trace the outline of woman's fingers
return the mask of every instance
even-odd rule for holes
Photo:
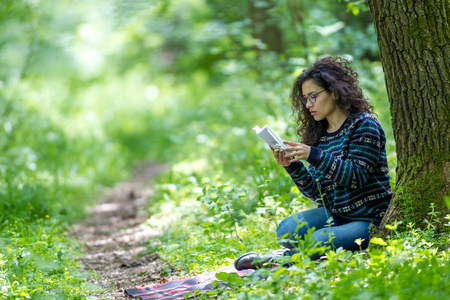
[[[301,160],[307,160],[308,157],[310,152],[310,146],[309,146],[305,144],[292,142],[288,141],[284,141],[287,146],[289,147],[285,148],[286,155],[285,155],[287,159],[291,162],[293,162]]]
[[[290,148],[288,149],[287,147],[287,152],[289,153],[286,153],[286,157],[290,159],[294,157],[299,155],[301,153],[301,149],[295,148]]]
[[[288,166],[290,164],[290,160],[286,158],[286,153],[282,150],[273,150],[274,156],[278,164],[284,166]]]
[[[275,149],[270,147],[278,164],[284,166],[289,166],[293,162],[302,160],[306,160],[307,156],[309,155],[308,146],[304,144],[285,140],[283,143],[288,146],[288,147],[283,150]]]

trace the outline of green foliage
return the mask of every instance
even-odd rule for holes
[[[0,225],[0,295],[7,299],[83,299],[92,287],[83,283],[88,275],[78,270],[76,260],[81,248],[64,233],[68,225],[85,215],[84,209],[102,188],[128,176],[128,170],[144,159],[172,163],[171,171],[159,177],[148,224],[164,231],[159,240],[150,241],[148,247],[173,263],[174,267],[163,272],[166,276],[182,269],[195,272],[209,271],[232,263],[237,256],[248,251],[266,252],[276,248],[275,231],[278,221],[298,211],[313,207],[292,184],[288,175],[272,158],[272,154],[250,128],[269,123],[281,137],[290,140],[297,140],[288,98],[292,82],[303,68],[322,55],[347,55],[353,58],[365,94],[373,105],[386,132],[390,176],[395,180],[396,157],[388,104],[374,31],[369,14],[362,1],[254,1],[255,7],[267,8],[268,19],[257,22],[250,16],[249,3],[244,1],[187,0],[167,1],[51,1],[8,0],[0,2],[0,149]],[[424,230],[411,228],[405,233],[393,233],[391,238],[383,240],[372,239],[369,252],[353,253],[339,249],[328,251],[326,261],[314,262],[307,257],[312,252],[310,240],[305,241],[301,252],[293,257],[294,267],[258,271],[242,279],[230,274],[218,274],[218,279],[227,283],[200,297],[216,297],[224,299],[346,299],[351,297],[383,299],[429,298],[442,299],[448,294],[449,255],[448,250],[450,223],[444,223],[432,207]],[[271,53],[266,45],[252,34],[253,27],[270,24],[278,25],[283,35],[284,53]],[[446,228],[443,235],[433,231],[440,226]]]
[[[167,114],[185,126],[182,134],[173,139],[177,149],[171,171],[159,178],[154,202],[150,204],[151,217],[147,223],[164,231],[163,236],[149,242],[149,248],[158,247],[159,255],[172,262],[175,270],[182,269],[197,273],[211,271],[232,263],[239,254],[251,251],[262,253],[278,248],[275,239],[275,229],[280,219],[313,206],[310,202],[299,194],[282,168],[274,163],[271,153],[250,129],[255,125],[269,124],[284,138],[296,141],[294,121],[290,117],[288,98],[290,85],[297,73],[318,55],[350,53],[355,59],[354,67],[360,75],[360,82],[386,132],[388,159],[394,186],[396,159],[388,104],[380,62],[372,60],[377,54],[370,51],[377,47],[370,22],[363,26],[367,12],[362,6],[333,4],[318,1],[305,10],[307,26],[308,49],[297,43],[290,43],[285,57],[254,49],[258,46],[245,22],[239,19],[249,9],[238,4],[224,7],[222,3],[209,1],[214,10],[200,10],[206,14],[197,20],[205,26],[215,26],[220,42],[212,35],[204,35],[198,49],[212,41],[221,47],[232,38],[234,44],[225,51],[221,48],[216,56],[210,56],[198,66],[184,70],[186,60],[193,58],[191,43],[198,43],[185,32],[183,43],[176,44],[177,49],[176,63],[169,65],[176,76],[178,104]],[[449,293],[445,283],[449,276],[436,276],[434,272],[448,273],[448,231],[444,234],[434,233],[437,226],[436,210],[430,209],[430,224],[426,230],[411,228],[405,233],[397,233],[392,226],[392,236],[386,239],[372,238],[369,251],[352,253],[341,249],[328,250],[324,261],[310,261],[309,256],[314,250],[309,239],[302,243],[302,251],[291,258],[295,263],[291,268],[264,269],[240,278],[234,275],[218,274],[217,279],[227,283],[228,287],[215,282],[213,291],[194,294],[203,299],[214,297],[221,299],[387,299],[431,298],[444,299]],[[279,20],[288,40],[304,33],[302,27],[295,32],[288,21],[290,17],[286,4],[277,4],[271,11]],[[358,15],[358,20],[338,20],[334,5],[345,12]],[[166,13],[181,14],[177,7],[167,4]],[[169,44],[177,33],[171,32],[164,41]],[[235,15],[227,13],[238,7],[243,8]],[[356,45],[368,42],[361,53]],[[195,10],[193,1],[183,11]],[[221,19],[207,19],[217,15],[221,15]],[[326,9],[327,4],[334,9]]]
[[[435,239],[433,231],[424,232],[410,227],[411,230],[400,234],[396,233],[386,242],[380,239],[371,241],[371,246],[368,252],[357,252],[353,253],[339,249],[327,253],[325,261],[312,261],[307,259],[297,260],[295,265],[288,268],[262,269],[255,272],[238,280],[224,274],[218,274],[217,278],[225,282],[230,287],[218,286],[214,291],[205,293],[206,298],[212,295],[219,296],[219,299],[365,299],[385,299],[394,297],[396,299],[446,299],[450,293],[450,289],[446,283],[449,278],[450,262],[448,250],[439,252],[433,242]],[[374,243],[382,247],[373,248]]]
[[[84,284],[88,274],[79,271],[76,261],[80,250],[73,240],[67,238],[55,220],[46,220],[33,223],[25,222],[18,218],[12,218],[5,225],[1,237],[2,252],[0,254],[0,279],[1,287],[0,294],[3,299],[62,299],[69,295],[81,297],[90,288]]]
[[[78,270],[77,259],[80,249],[73,239],[63,234],[70,224],[85,216],[85,208],[104,187],[127,177],[130,170],[137,160],[159,158],[162,162],[171,155],[169,151],[161,151],[171,143],[165,132],[167,124],[157,120],[167,107],[154,101],[160,92],[164,91],[165,79],[150,80],[147,73],[137,66],[122,74],[116,66],[105,62],[126,47],[118,35],[108,31],[111,20],[105,22],[109,6],[108,2],[36,1],[19,0],[0,3],[0,144],[0,261],[0,299],[82,299],[91,288],[84,283],[88,275]],[[113,43],[122,46],[110,48]]]

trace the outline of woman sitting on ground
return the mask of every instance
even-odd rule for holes
[[[235,269],[255,269],[270,265],[276,256],[290,256],[298,251],[299,240],[303,239],[309,228],[316,228],[311,237],[316,246],[325,246],[335,248],[342,247],[347,250],[354,251],[367,248],[370,239],[369,224],[379,225],[391,200],[391,192],[385,148],[386,140],[384,132],[379,122],[371,113],[373,108],[364,97],[358,85],[357,74],[350,66],[350,62],[344,59],[327,57],[316,61],[309,69],[305,70],[294,82],[291,99],[298,126],[297,132],[301,139],[302,143],[283,141],[288,147],[283,151],[272,149],[277,163],[284,167],[302,194],[319,203],[318,208],[300,212],[283,220],[279,225],[276,232],[279,242],[285,249],[262,255],[247,253],[235,260]],[[310,259],[318,259],[323,253],[312,254]],[[309,162],[308,169],[303,165],[302,160]]]

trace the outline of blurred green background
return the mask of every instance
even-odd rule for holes
[[[128,178],[135,167],[147,161],[170,162],[174,168],[159,181],[159,192],[150,209],[156,215],[164,213],[165,202],[195,201],[198,196],[209,204],[206,187],[221,186],[227,201],[195,218],[191,224],[208,229],[214,220],[229,223],[225,228],[236,231],[247,215],[256,213],[268,216],[288,214],[295,200],[301,198],[284,173],[273,162],[271,154],[250,128],[269,124],[284,139],[297,140],[288,97],[294,77],[318,57],[329,55],[345,56],[353,60],[364,92],[374,107],[388,137],[388,158],[392,176],[395,180],[395,148],[383,75],[371,16],[364,2],[288,0],[284,1],[152,0],[100,0],[96,1],[2,0],[0,4],[0,197],[1,251],[0,294],[12,298],[65,297],[69,295],[83,295],[85,275],[78,272],[75,257],[80,247],[63,233],[67,226],[85,217],[85,209],[104,187]],[[231,250],[222,257],[230,257],[236,253]],[[194,263],[188,259],[183,266]]]

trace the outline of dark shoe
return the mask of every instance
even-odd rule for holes
[[[266,254],[260,255],[256,253],[252,252],[248,253],[242,255],[236,259],[234,265],[237,270],[252,269],[267,268],[271,268],[277,265],[276,257],[282,257],[287,250],[285,249],[280,250],[276,250],[272,252]]]

